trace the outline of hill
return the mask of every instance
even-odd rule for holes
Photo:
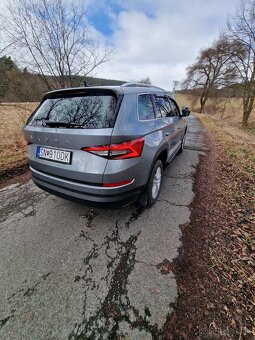
[[[26,68],[22,70],[18,68],[16,64],[12,61],[10,57],[5,56],[0,58],[0,103],[17,102],[36,102],[40,101],[44,94],[49,91],[49,88],[39,75],[30,73]],[[91,77],[87,77],[77,76],[74,80],[75,86],[84,86],[84,80],[89,85],[93,86],[97,86],[118,85],[125,83],[125,81],[110,79]],[[47,81],[52,85],[56,84],[56,79],[54,80],[51,76],[46,76]],[[52,86],[52,90],[57,87]]]

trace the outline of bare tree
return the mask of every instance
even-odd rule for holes
[[[227,24],[227,29],[224,35],[226,39],[228,39],[231,48],[229,52],[231,59],[232,65],[234,65],[239,78],[239,80],[243,102],[243,127],[247,126],[250,115],[255,105],[255,0],[242,0],[240,6],[235,15],[229,18]]]
[[[130,79],[129,82],[136,83],[141,83],[149,85],[152,85],[151,80],[148,76],[147,77],[139,79]]]
[[[1,58],[4,54],[12,45],[10,42],[9,44],[5,44],[7,45],[0,44],[0,56]],[[1,26],[0,29],[0,42],[4,41],[3,40],[3,38],[1,36]]]
[[[185,87],[190,88],[197,88],[201,89],[200,94],[200,112],[203,113],[205,105],[208,99],[213,96],[216,89],[227,85],[231,83],[235,77],[235,72],[234,68],[229,61],[230,61],[230,57],[228,53],[229,48],[228,43],[225,39],[219,39],[209,48],[201,50],[199,55],[195,63],[187,68],[187,78],[184,83]]]
[[[175,81],[174,79],[173,84],[172,92],[175,93],[180,83],[180,81],[176,80]]]
[[[145,84],[151,85],[152,83],[151,84],[151,79],[147,76],[146,78],[142,78],[139,82]]]
[[[4,43],[3,30],[3,24],[0,19],[0,57],[3,56],[3,55],[9,46]]]
[[[44,81],[49,89],[63,87],[71,87],[77,84],[77,76],[87,76],[99,66],[108,61],[111,52],[105,44],[102,46],[90,27],[87,19],[85,2],[81,0],[16,0],[12,0],[8,8],[8,12],[4,19],[5,21],[5,31],[7,35],[9,43],[13,44],[20,53],[21,59],[26,65],[30,65],[29,70],[38,74]]]

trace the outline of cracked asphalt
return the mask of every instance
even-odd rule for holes
[[[30,181],[24,184],[15,184],[0,190],[0,339],[117,339],[160,339],[167,317],[172,311],[177,298],[177,281],[171,270],[171,264],[181,246],[181,231],[180,226],[189,222],[190,214],[189,206],[194,198],[193,187],[193,179],[200,156],[206,152],[203,137],[203,128],[194,116],[188,118],[188,131],[184,153],[176,157],[165,170],[162,190],[159,201],[151,209],[141,209],[134,205],[120,209],[104,210],[70,202],[46,193],[38,188]]]

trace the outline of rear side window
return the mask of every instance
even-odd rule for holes
[[[175,103],[171,100],[170,101],[171,107],[172,109],[171,116],[179,116],[179,111]]]
[[[153,104],[152,100],[151,95],[147,94],[141,94],[143,95],[138,95],[138,111],[139,119],[142,120],[147,120],[154,119],[155,117]]]
[[[158,112],[157,113],[157,117],[169,117],[171,113],[171,108],[170,103],[166,97],[160,97],[156,96],[155,99],[156,108]]]
[[[86,95],[68,96],[57,98],[49,98],[44,101],[35,113],[27,122],[28,125],[39,126],[47,126],[46,122],[61,122],[69,124],[75,124],[79,125],[83,128],[92,128],[96,129],[105,128],[112,128],[115,122],[117,98],[115,96],[102,94],[98,94],[96,95]]]

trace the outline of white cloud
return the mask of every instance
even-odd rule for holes
[[[218,36],[220,29],[224,27],[228,11],[233,13],[240,0],[217,0],[213,1],[197,0],[183,0],[178,2],[162,0],[140,1],[131,0],[122,2],[124,10],[117,15],[114,25],[114,33],[112,39],[116,52],[110,64],[105,66],[100,76],[116,79],[129,80],[140,79],[149,76],[154,84],[160,86],[171,89],[173,80],[183,80],[185,76],[185,70],[188,65],[194,61],[200,49],[209,46]]]
[[[115,51],[109,64],[102,66],[95,74],[96,76],[123,80],[137,80],[149,76],[154,84],[171,90],[173,80],[183,80],[185,76],[185,70],[188,65],[193,63],[200,49],[208,46],[218,37],[219,31],[224,27],[228,12],[233,13],[238,5],[239,0],[158,0],[86,0],[91,11],[107,13],[111,19],[111,27],[114,34],[110,37],[103,37],[99,32],[94,34],[102,41],[109,39]],[[4,12],[3,7],[8,4],[10,0],[1,0],[0,5],[0,11]],[[122,9],[116,11],[116,6]]]

